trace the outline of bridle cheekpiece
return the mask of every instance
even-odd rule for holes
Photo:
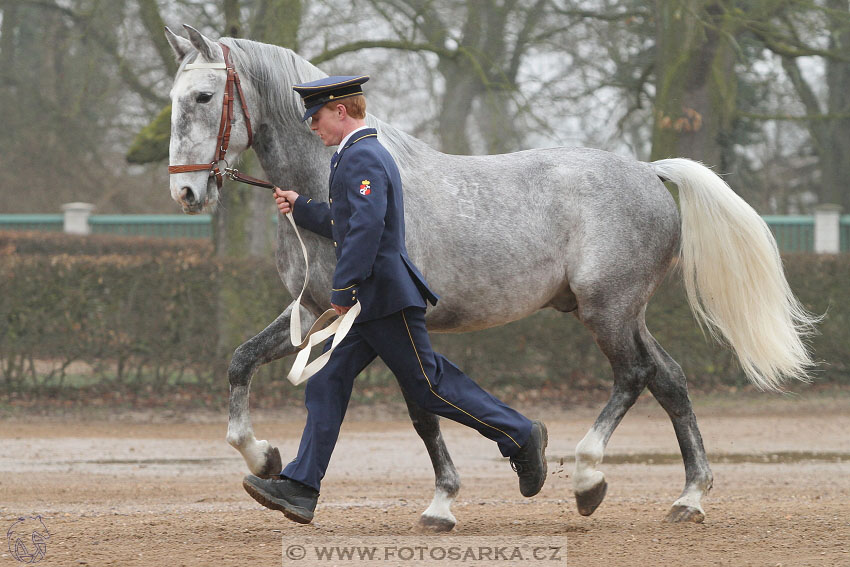
[[[209,171],[209,175],[215,177],[218,188],[222,188],[223,176],[260,186],[272,185],[241,174],[234,168],[230,168],[225,156],[229,145],[230,135],[234,113],[235,92],[238,92],[247,130],[248,140],[247,146],[251,147],[253,139],[250,117],[239,77],[230,59],[230,50],[225,44],[219,44],[222,50],[224,61],[215,63],[190,63],[184,66],[182,70],[205,69],[226,70],[227,76],[220,125],[216,144],[217,148],[216,153],[212,161],[208,163],[176,165],[168,165],[169,174],[202,171]],[[222,172],[219,165],[223,160],[226,166]]]

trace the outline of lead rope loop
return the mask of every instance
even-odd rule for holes
[[[313,324],[305,337],[301,339],[301,332],[300,303],[309,281],[309,262],[307,250],[291,212],[285,215],[293,227],[301,248],[306,265],[304,286],[292,306],[290,321],[290,336],[292,343],[299,351],[287,377],[292,384],[297,385],[307,380],[325,366],[334,350],[345,337],[350,330],[361,310],[360,301],[356,302],[342,317],[338,317],[333,308],[324,312]],[[334,336],[331,348],[308,364],[310,353],[313,347],[323,342],[331,336]],[[326,322],[337,317],[332,323],[325,328],[321,328]]]

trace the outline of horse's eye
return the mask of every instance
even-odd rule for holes
[[[196,98],[196,102],[201,104],[208,103],[212,98],[212,93],[199,93]]]

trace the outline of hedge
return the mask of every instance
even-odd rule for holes
[[[128,386],[166,391],[170,384],[226,385],[226,368],[232,348],[266,326],[290,301],[271,262],[247,259],[229,260],[188,251],[162,251],[156,254],[132,255],[0,255],[0,377],[6,394],[33,391],[53,393],[58,389],[81,385]],[[75,375],[74,369],[81,361],[91,366],[81,375]]]
[[[168,240],[104,237],[63,237],[47,244],[27,242],[25,237],[0,239],[0,376],[6,397],[87,387],[114,388],[121,386],[168,393],[176,384],[210,393],[222,403],[227,391],[226,368],[232,349],[267,325],[290,302],[271,259],[220,259],[196,241],[178,242]],[[510,398],[527,389],[567,391],[604,397],[610,388],[610,368],[585,328],[571,315],[548,310],[510,325],[463,335],[433,335],[434,345],[480,383]],[[813,312],[827,314],[812,342],[817,358],[823,362],[817,381],[850,385],[850,292],[850,255],[797,254],[783,257],[790,283],[802,302]],[[699,391],[748,385],[732,353],[704,337],[689,312],[678,274],[668,278],[650,302],[646,324],[666,350],[683,365],[691,388]],[[253,388],[274,388],[279,396],[298,398],[301,390],[281,385],[288,360],[263,369]],[[361,379],[362,387],[396,389],[385,368],[375,364]],[[80,361],[90,365],[86,373],[73,370]],[[49,245],[55,245],[62,253],[48,254]]]
[[[0,231],[0,256],[21,255],[87,255],[91,256],[112,255],[147,255],[161,253],[174,253],[182,250],[198,256],[210,256],[214,253],[211,241],[200,239],[143,237],[135,236],[119,236],[102,234],[82,235],[70,235],[58,232],[20,231]]]

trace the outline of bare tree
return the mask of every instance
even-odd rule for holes
[[[0,141],[4,148],[2,156],[4,170],[17,172],[5,179],[1,206],[5,211],[22,212],[58,211],[60,203],[75,200],[90,200],[102,211],[155,206],[158,199],[142,197],[149,180],[139,172],[129,172],[116,148],[126,139],[130,125],[142,116],[144,104],[161,104],[164,99],[141,78],[145,70],[129,61],[127,48],[119,38],[135,32],[127,1],[110,2],[109,10],[99,10],[84,1],[56,2],[49,0],[6,0],[2,5],[4,15],[0,43],[4,58],[2,88],[4,101],[14,112],[6,112]],[[157,202],[165,203],[165,196]]]
[[[378,48],[430,53],[437,57],[436,69],[443,85],[438,113],[435,119],[440,149],[448,153],[467,154],[472,152],[471,130],[482,140],[484,153],[499,153],[521,149],[524,145],[524,131],[517,127],[517,116],[525,107],[517,102],[519,91],[517,81],[521,65],[532,48],[550,35],[557,22],[552,17],[552,3],[548,0],[521,2],[517,0],[501,0],[490,2],[468,2],[421,0],[371,0],[371,4],[378,15],[391,24],[393,35],[386,38],[339,43],[310,59],[317,64],[354,51]],[[476,127],[472,129],[473,117]]]
[[[736,23],[726,16],[726,7],[722,1],[688,0],[663,1],[656,0],[656,79],[652,159],[680,156],[696,158],[717,166],[722,170],[728,170],[729,135],[736,108],[737,81],[734,71],[735,54],[733,45]]]
[[[224,256],[267,255],[273,244],[273,202],[267,193],[249,189],[225,180],[225,187],[220,196],[220,206],[214,215],[214,241],[217,254]],[[261,0],[253,6],[253,17],[249,16],[251,37],[256,40],[296,49],[302,8],[300,0]],[[128,152],[127,159],[133,163],[160,162],[167,158],[170,133],[170,105],[166,105],[148,125],[141,129]],[[163,34],[163,19],[155,0],[138,0],[150,41],[156,47],[172,76],[176,70],[173,54]],[[242,19],[243,4],[238,0],[223,0],[220,6],[222,26],[219,32],[230,37],[242,37],[245,26]],[[241,169],[257,174],[258,165],[250,150],[242,156],[239,165]],[[165,43],[166,52],[162,51],[160,43]]]
[[[208,33],[240,36],[297,49],[331,73],[372,72],[378,80],[369,106],[450,153],[497,153],[552,143],[590,145],[635,153],[643,158],[685,155],[743,175],[760,203],[791,202],[797,187],[814,186],[820,200],[850,205],[845,187],[850,147],[848,0],[587,0],[495,0],[487,3],[456,0],[312,0],[232,0],[166,3],[155,0],[115,0],[107,10],[93,0],[0,0],[3,19],[0,28],[0,92],[16,111],[7,114],[1,140],[8,150],[1,154],[21,175],[6,180],[0,203],[7,211],[49,211],[65,200],[92,200],[103,210],[174,210],[164,186],[169,126],[166,92],[176,66],[162,33],[162,23],[192,22]],[[259,228],[271,217],[266,196],[240,188],[226,191],[224,207],[230,218],[217,232],[223,254],[265,253],[269,244]],[[127,166],[118,151],[138,132],[127,159],[146,166]],[[781,74],[768,82],[752,68],[766,66]],[[249,152],[240,168],[254,168]],[[811,73],[812,60],[821,73]],[[32,199],[13,198],[26,192]]]
[[[803,123],[810,133],[811,146],[819,158],[820,182],[817,190],[820,200],[848,204],[848,193],[843,184],[850,172],[846,156],[850,150],[850,109],[846,95],[850,87],[850,24],[848,0],[808,1],[660,0],[653,2],[599,0],[595,9],[575,9],[570,1],[557,11],[564,16],[594,22],[617,43],[624,44],[624,29],[648,39],[647,25],[623,25],[633,19],[652,22],[651,57],[644,57],[639,49],[626,58],[626,65],[615,65],[612,72],[585,86],[588,91],[614,85],[629,75],[621,71],[628,66],[641,70],[618,86],[630,109],[641,109],[647,100],[652,100],[652,159],[681,155],[705,161],[724,171],[737,170],[753,182],[752,154],[742,149],[765,137],[765,122],[780,120]],[[787,112],[787,100],[777,106],[775,96],[756,98],[743,72],[756,60],[771,65],[762,55],[766,50],[779,56],[798,100],[792,107],[803,106],[802,116]],[[786,194],[791,187],[787,159],[771,164],[778,171],[762,175],[764,204],[769,201],[769,193]],[[826,92],[819,95],[817,87],[808,81],[797,62],[805,56],[824,60]],[[616,53],[601,33],[594,40],[607,51],[607,61],[617,61]],[[795,160],[802,175],[807,175],[809,169],[804,155]],[[786,187],[777,187],[777,180],[783,180]],[[584,60],[580,64],[585,67],[593,63]],[[744,101],[739,90],[744,85]],[[647,21],[647,8],[653,13]],[[766,86],[775,91],[776,83]]]
[[[850,75],[850,0],[827,0],[822,9],[822,17],[816,18],[819,30],[824,28],[828,31],[827,49],[820,55],[824,61],[825,93],[818,97],[818,88],[805,78],[799,63],[799,58],[810,55],[813,50],[801,36],[806,33],[790,14],[784,15],[781,21],[785,28],[775,35],[785,35],[786,41],[763,35],[770,48],[782,58],[782,65],[806,111],[805,123],[811,138],[811,146],[819,158],[821,176],[818,193],[821,202],[841,204],[845,211],[850,211],[850,191],[847,184],[850,177],[850,131]]]

